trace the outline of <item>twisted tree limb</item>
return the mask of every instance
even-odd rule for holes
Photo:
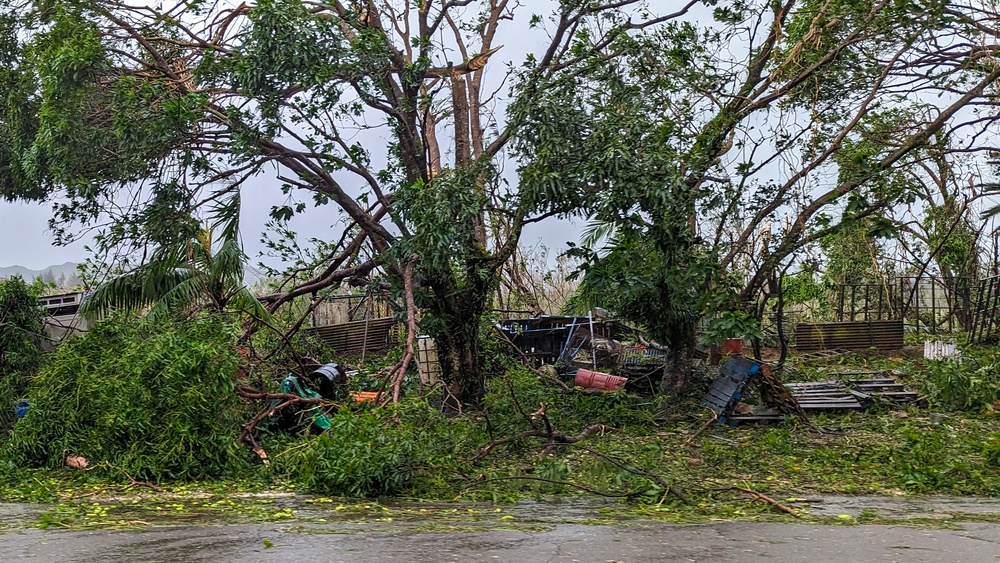
[[[413,286],[414,268],[419,259],[416,254],[412,254],[407,260],[404,269],[404,301],[407,317],[407,333],[404,357],[389,371],[388,378],[390,385],[392,403],[398,403],[401,392],[401,385],[407,369],[415,358],[414,343],[417,331],[416,314],[416,308],[413,295]],[[383,404],[389,403],[387,397],[383,399]]]
[[[250,445],[256,453],[266,460],[266,455],[260,455],[263,451],[253,436],[253,432],[263,420],[292,405],[308,405],[318,407],[326,406],[331,407],[340,406],[336,403],[322,398],[307,398],[285,393],[271,393],[240,386],[236,391],[239,396],[249,399],[258,400],[281,401],[277,406],[265,408],[261,411],[250,421],[242,426],[242,430],[240,440]]]

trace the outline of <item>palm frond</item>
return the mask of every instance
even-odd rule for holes
[[[230,299],[228,303],[230,309],[236,310],[252,316],[257,320],[262,320],[269,323],[274,320],[266,308],[249,289],[245,287],[241,287]]]
[[[221,201],[210,211],[209,216],[211,220],[210,227],[218,231],[221,239],[238,241],[239,233],[239,220],[241,208],[241,199],[239,190],[235,189],[231,198],[225,201]]]
[[[594,248],[608,241],[614,236],[616,229],[615,224],[596,219],[588,222],[582,232],[580,240],[581,245],[587,248]]]
[[[201,276],[194,276],[180,282],[159,298],[146,314],[145,319],[152,322],[158,322],[170,319],[183,312],[189,311],[197,305],[202,304],[207,296],[208,290],[205,277]]]
[[[142,290],[143,282],[142,277],[147,273],[140,268],[115,277],[103,283],[92,293],[86,297],[79,310],[80,314],[91,320],[108,314],[113,310],[118,309],[133,311],[140,309],[150,304]]]
[[[102,284],[86,298],[80,309],[81,314],[91,319],[107,315],[114,310],[122,310],[132,312],[139,311],[154,304],[179,284],[196,276],[196,272],[183,268],[171,268],[159,263],[150,263],[118,276]]]
[[[238,287],[242,286],[244,274],[243,268],[247,258],[237,240],[226,238],[216,253],[206,273],[213,279],[218,280],[227,288]]]
[[[149,262],[100,286],[84,305],[83,311],[91,317],[106,314],[116,308],[137,311],[150,307],[146,317],[154,320],[166,318],[172,314],[190,311],[196,305],[208,305],[217,310],[225,309],[233,297],[238,299],[232,304],[263,319],[268,316],[266,310],[243,286],[243,267],[247,258],[238,240],[238,196],[234,198],[217,217],[223,217],[221,235],[216,241],[212,226],[205,226],[194,238],[158,248]]]

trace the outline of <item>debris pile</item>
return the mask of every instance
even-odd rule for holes
[[[628,333],[634,336],[635,331],[615,321],[591,316],[570,316],[542,315],[537,317],[501,320],[496,327],[504,339],[517,351],[524,361],[533,367],[552,366],[556,375],[567,379],[574,378],[574,384],[588,388],[612,390],[603,383],[599,384],[579,375],[581,371],[615,378],[614,389],[625,388],[633,392],[657,394],[670,352],[639,337],[638,342],[620,341],[619,336]]]
[[[799,414],[819,411],[862,410],[879,400],[900,404],[917,404],[921,402],[918,394],[905,388],[896,378],[903,374],[892,371],[855,371],[838,373],[836,379],[815,382],[789,383],[782,386],[785,391],[775,390],[776,378],[768,365],[739,355],[733,355],[720,369],[720,373],[703,399],[702,405],[712,410],[720,423],[737,424],[747,422],[760,422],[780,420],[787,414]],[[748,405],[742,401],[754,389],[759,389],[763,405]]]

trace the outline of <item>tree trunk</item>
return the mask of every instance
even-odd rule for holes
[[[482,368],[480,352],[479,328],[489,300],[492,278],[484,280],[477,276],[470,276],[460,288],[450,272],[426,283],[432,288],[432,295],[426,308],[429,332],[436,342],[442,370],[442,378],[450,394],[446,401],[446,408],[461,410],[467,407],[480,408],[485,391],[485,375]]]
[[[480,345],[478,337],[478,317],[474,320],[470,317],[446,325],[434,335],[441,363],[442,377],[446,384],[449,395],[445,401],[445,407],[454,410],[463,410],[468,407],[475,409],[480,408],[485,391],[485,378],[480,361]]]

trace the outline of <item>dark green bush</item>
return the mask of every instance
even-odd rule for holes
[[[32,381],[28,390],[31,404],[27,416],[16,424],[7,448],[10,461],[22,466],[58,467],[67,455],[82,455],[95,465],[106,461],[138,478],[157,481],[168,479],[195,479],[232,475],[246,467],[247,451],[239,441],[239,428],[249,415],[233,392],[239,357],[233,352],[233,328],[217,320],[204,319],[156,328],[117,318],[100,324],[87,335],[64,343]]]
[[[15,406],[19,399],[23,398],[29,378],[41,365],[43,358],[41,343],[43,328],[43,312],[37,300],[39,292],[37,287],[28,286],[22,278],[16,276],[5,280],[0,280],[0,428],[6,433],[15,420]]]

